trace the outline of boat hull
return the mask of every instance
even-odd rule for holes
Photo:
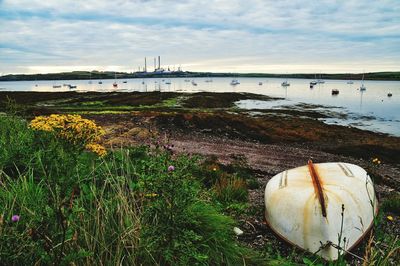
[[[372,226],[377,210],[377,202],[372,181],[365,170],[356,165],[344,163],[323,163],[312,165],[321,188],[318,188],[308,165],[285,171],[273,177],[268,183],[265,190],[266,219],[272,230],[285,240],[292,244],[310,252],[315,253],[328,260],[336,260],[340,254],[353,248],[362,239]]]

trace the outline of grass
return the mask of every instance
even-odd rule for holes
[[[261,212],[248,202],[249,189],[255,189],[259,186],[244,156],[233,154],[230,166],[219,163],[217,158],[203,158],[173,154],[161,145],[156,148],[143,147],[125,148],[109,151],[107,156],[101,158],[90,152],[76,148],[48,133],[33,131],[25,120],[15,115],[2,115],[0,119],[0,225],[0,264],[9,265],[55,264],[60,265],[102,265],[106,264],[143,265],[249,265],[253,264],[260,265],[323,265],[327,263],[318,257],[292,248],[284,252],[275,242],[270,242],[256,251],[240,245],[232,229],[237,225],[236,219],[246,219],[247,214]],[[373,235],[365,246],[363,261],[365,265],[390,265],[399,260],[399,239],[389,233],[384,225],[387,213],[398,214],[399,198],[397,193],[383,202],[379,219]],[[351,262],[351,257],[331,263],[329,265],[342,265]],[[14,215],[19,215],[19,221],[11,220]],[[170,166],[174,166],[174,170],[168,170]]]

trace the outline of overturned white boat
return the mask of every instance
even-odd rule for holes
[[[373,221],[377,211],[377,202],[372,181],[365,170],[356,165],[345,163],[326,163],[314,164],[309,160],[308,165],[288,170],[278,174],[271,179],[266,186],[265,193],[266,220],[274,232],[289,243],[316,254],[328,260],[336,260],[340,254],[350,250],[359,243],[373,225]]]

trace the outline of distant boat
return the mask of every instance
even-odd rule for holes
[[[366,90],[366,86],[364,84],[364,73],[363,73],[361,85],[359,89],[361,90],[359,91],[365,91]]]
[[[310,87],[311,89],[314,88],[314,84],[311,84],[310,82]]]
[[[350,80],[351,81],[347,81],[347,84],[354,84],[354,82]]]
[[[53,85],[53,88],[61,88],[63,86],[59,85]]]
[[[68,87],[72,85],[70,84],[63,84],[64,87]]]
[[[171,83],[171,81],[169,80],[165,82],[165,84],[170,85]]]
[[[320,78],[315,81],[319,84],[323,84],[326,82],[322,79],[322,75],[320,73]]]
[[[69,85],[69,87],[68,85],[69,89],[74,89],[78,87],[75,85]]]
[[[142,84],[145,84],[144,78],[142,81]]]
[[[187,82],[190,82],[190,79],[186,79],[183,81]]]
[[[392,97],[392,93],[390,91],[387,95],[388,97]]]
[[[282,88],[283,87],[287,87],[291,85],[290,84],[287,80],[281,83]]]
[[[116,81],[116,71],[115,74],[115,79],[113,85],[114,88],[117,88],[118,86],[117,82]]]
[[[258,85],[260,85],[260,86],[264,84],[261,82],[259,82]]]
[[[240,84],[240,83],[237,79],[233,79],[230,84],[231,85],[235,86],[236,85]]]
[[[98,84],[102,84],[102,81],[99,81]]]
[[[123,81],[123,83],[127,83],[127,81]]]
[[[193,86],[197,86],[197,84],[193,79],[191,82]]]
[[[317,84],[317,81],[311,81],[310,84],[311,85],[313,86]]]
[[[339,90],[337,89],[332,89],[332,90],[331,94],[334,95],[338,95],[339,94]]]

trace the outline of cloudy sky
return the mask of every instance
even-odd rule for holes
[[[400,0],[377,1],[345,0],[341,1],[293,0],[274,1],[260,0],[131,0],[81,0],[0,0],[0,74],[13,73],[41,73],[78,70],[136,71],[139,66],[143,66],[144,56],[153,66],[153,57],[160,55],[164,66],[177,67],[181,65],[184,70],[223,72],[314,73],[327,72],[400,71]]]

